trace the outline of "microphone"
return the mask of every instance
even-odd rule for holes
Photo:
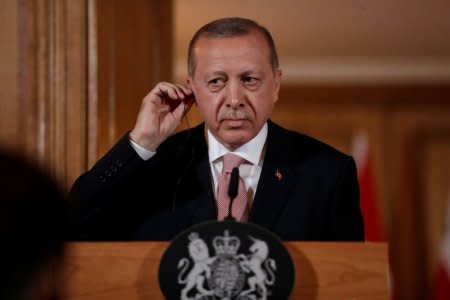
[[[159,286],[166,299],[186,299],[189,292],[195,298],[206,299],[204,291],[214,293],[214,295],[226,295],[222,299],[256,299],[257,291],[253,291],[250,279],[253,275],[246,271],[254,265],[255,261],[261,262],[265,261],[263,270],[267,275],[266,281],[261,284],[266,291],[267,299],[288,299],[294,285],[295,271],[293,261],[287,249],[276,235],[259,225],[248,222],[237,222],[232,215],[232,204],[238,194],[240,177],[238,168],[233,168],[230,177],[228,192],[229,200],[228,213],[223,222],[209,221],[194,225],[180,233],[172,240],[162,256],[159,266],[158,275]],[[190,265],[189,255],[194,261],[200,257],[207,263],[211,272],[211,280],[206,280],[203,292],[197,289],[195,296],[189,282],[180,280],[191,267],[191,274],[196,267]],[[203,276],[198,274],[197,279]],[[191,249],[195,250],[193,255]],[[250,295],[248,291],[252,291]]]
[[[232,204],[238,193],[239,183],[239,169],[236,167],[232,169],[232,170],[230,178],[228,191],[228,195],[230,199],[228,210],[228,215],[223,219],[225,220],[232,221],[236,221],[236,220],[232,215]]]

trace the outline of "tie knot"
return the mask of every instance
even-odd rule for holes
[[[228,153],[223,156],[223,171],[227,172],[231,172],[233,168],[238,167],[241,165],[244,160],[243,158],[237,155],[230,153]]]

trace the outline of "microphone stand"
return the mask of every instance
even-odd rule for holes
[[[236,221],[236,220],[232,215],[232,204],[238,193],[239,183],[239,170],[236,166],[235,168],[233,168],[231,173],[228,191],[228,195],[230,199],[228,210],[228,215],[223,219],[226,221]]]

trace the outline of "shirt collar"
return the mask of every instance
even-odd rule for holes
[[[261,156],[267,137],[268,127],[266,122],[263,126],[259,133],[252,139],[231,153],[233,153],[240,156],[249,162],[258,166]],[[218,141],[209,130],[207,130],[208,140],[208,150],[209,158],[210,162],[214,162],[230,151]]]

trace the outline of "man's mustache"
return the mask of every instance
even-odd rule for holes
[[[252,120],[252,117],[250,113],[244,109],[225,109],[220,111],[219,110],[218,119],[219,121],[228,120]]]

